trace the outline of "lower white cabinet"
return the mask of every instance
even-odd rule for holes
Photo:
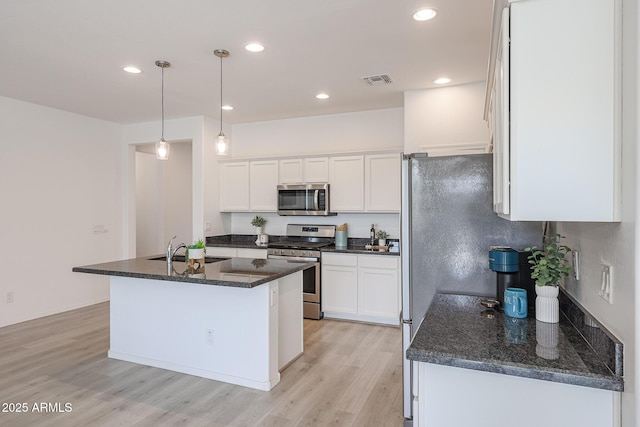
[[[211,247],[207,246],[206,249],[206,256],[213,257],[237,257],[242,258],[265,259],[267,258],[267,249],[238,248],[230,247]]]
[[[380,255],[363,255],[336,253],[322,253],[322,307],[325,317],[371,322],[392,325],[399,325],[400,300],[399,257]]]
[[[414,409],[414,426],[418,427],[501,426],[536,427],[565,427],[569,426],[592,427],[620,427],[620,409],[621,393],[594,388],[448,366],[413,361],[414,372],[418,371],[417,379],[418,383]]]

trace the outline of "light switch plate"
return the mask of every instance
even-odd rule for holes
[[[613,305],[613,269],[611,265],[601,264],[601,286],[599,294],[603,299]]]

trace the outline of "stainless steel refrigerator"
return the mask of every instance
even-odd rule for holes
[[[402,203],[401,226],[403,362],[403,392],[405,425],[412,425],[412,375],[411,364],[406,358],[406,351],[433,298],[436,293],[454,293],[483,296],[496,296],[496,276],[488,267],[488,252],[491,245],[500,245],[521,249],[541,242],[541,222],[512,222],[499,218],[493,211],[492,154],[487,154],[429,157],[421,153],[404,155],[402,165]]]

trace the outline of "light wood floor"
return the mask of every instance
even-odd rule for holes
[[[305,320],[305,354],[282,372],[280,383],[269,393],[160,369],[106,358],[109,342],[109,304],[104,303],[7,327],[0,330],[0,426],[214,426],[402,426],[402,403],[401,330],[397,328],[328,320],[317,321]],[[10,404],[27,403],[27,413],[5,412],[16,410]],[[48,404],[48,412],[34,412],[33,405]],[[65,412],[65,403],[71,404],[71,412]]]

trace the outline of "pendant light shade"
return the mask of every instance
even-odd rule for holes
[[[223,132],[222,127],[222,111],[223,113],[222,105],[223,107],[222,100],[223,78],[222,59],[229,56],[229,51],[222,49],[217,49],[214,51],[214,55],[220,58],[220,131],[218,135],[215,140],[215,151],[217,155],[225,156],[229,154],[229,150],[230,146],[229,140]]]
[[[156,66],[160,67],[162,75],[161,78],[161,137],[159,141],[155,144],[156,158],[162,160],[167,160],[169,156],[170,149],[170,145],[164,138],[164,69],[170,67],[170,63],[166,61],[159,60],[155,62]]]

